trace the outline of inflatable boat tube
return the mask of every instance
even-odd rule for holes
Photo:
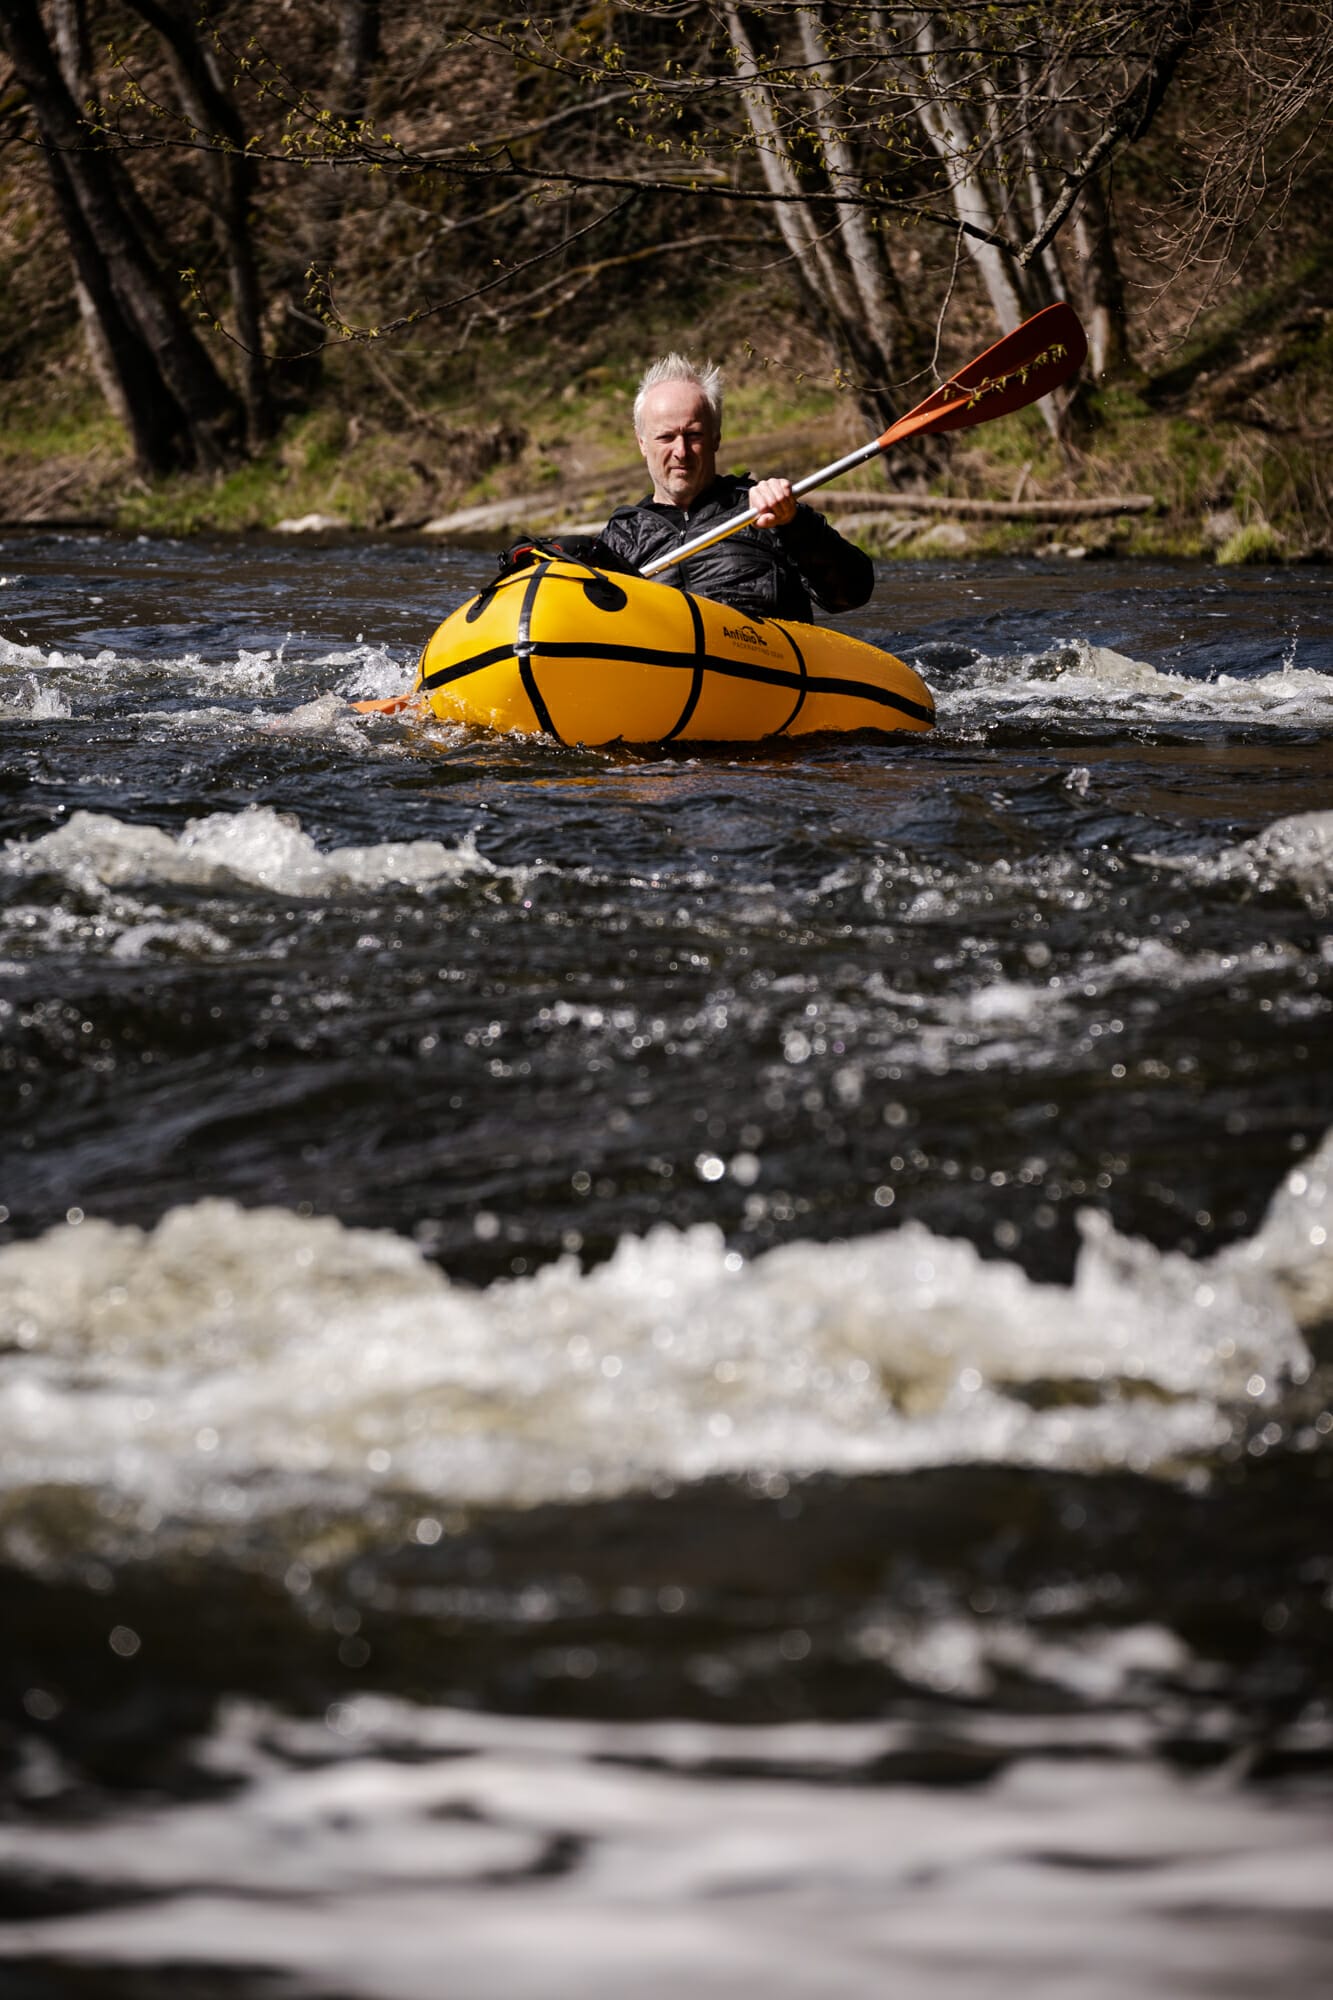
[[[569,558],[547,556],[506,575],[456,611],[433,635],[419,662],[416,692],[437,719],[585,745],[755,741],[821,732],[929,730],[936,719],[932,695],[914,670],[898,659],[838,630],[738,613],[721,604],[634,576],[605,573]]]

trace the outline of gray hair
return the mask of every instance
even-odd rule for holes
[[[720,439],[722,426],[723,396],[723,381],[720,369],[709,361],[702,370],[688,358],[676,352],[672,352],[653,363],[645,372],[639,384],[633,407],[633,423],[636,436],[641,435],[644,403],[648,392],[663,383],[674,382],[691,383],[699,388],[713,421],[714,444]]]

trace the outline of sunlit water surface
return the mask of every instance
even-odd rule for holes
[[[937,735],[666,756],[567,749],[356,715],[348,698],[401,690],[432,627],[490,572],[486,557],[417,546],[157,543],[54,534],[0,539],[0,1080],[0,1515],[6,1700],[0,1979],[20,2000],[678,1995],[1215,1995],[1326,1991],[1332,1784],[1333,1143],[1333,595],[1327,575],[1031,563],[883,567],[874,604],[846,624],[918,664],[941,703]]]

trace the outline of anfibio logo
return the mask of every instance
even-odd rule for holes
[[[731,628],[723,625],[724,638],[767,649],[767,640],[757,632],[753,625],[747,624],[737,628]]]

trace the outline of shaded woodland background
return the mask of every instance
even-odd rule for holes
[[[1088,327],[1093,353],[1078,393],[1027,417],[886,461],[887,483],[926,512],[959,508],[1137,496],[1113,527],[1122,545],[1300,557],[1333,547],[1328,445],[1333,436],[1332,0],[1105,0],[946,6],[585,4],[500,19],[484,6],[387,0],[5,0],[0,9],[0,510],[11,520],[93,515],[125,525],[262,526],[307,509],[355,526],[403,529],[508,492],[579,518],[642,489],[629,435],[628,400],[643,362],[672,344],[724,359],[731,391],[730,429],[763,470],[802,471],[880,429],[962,360],[1052,298],[1069,297]]]

